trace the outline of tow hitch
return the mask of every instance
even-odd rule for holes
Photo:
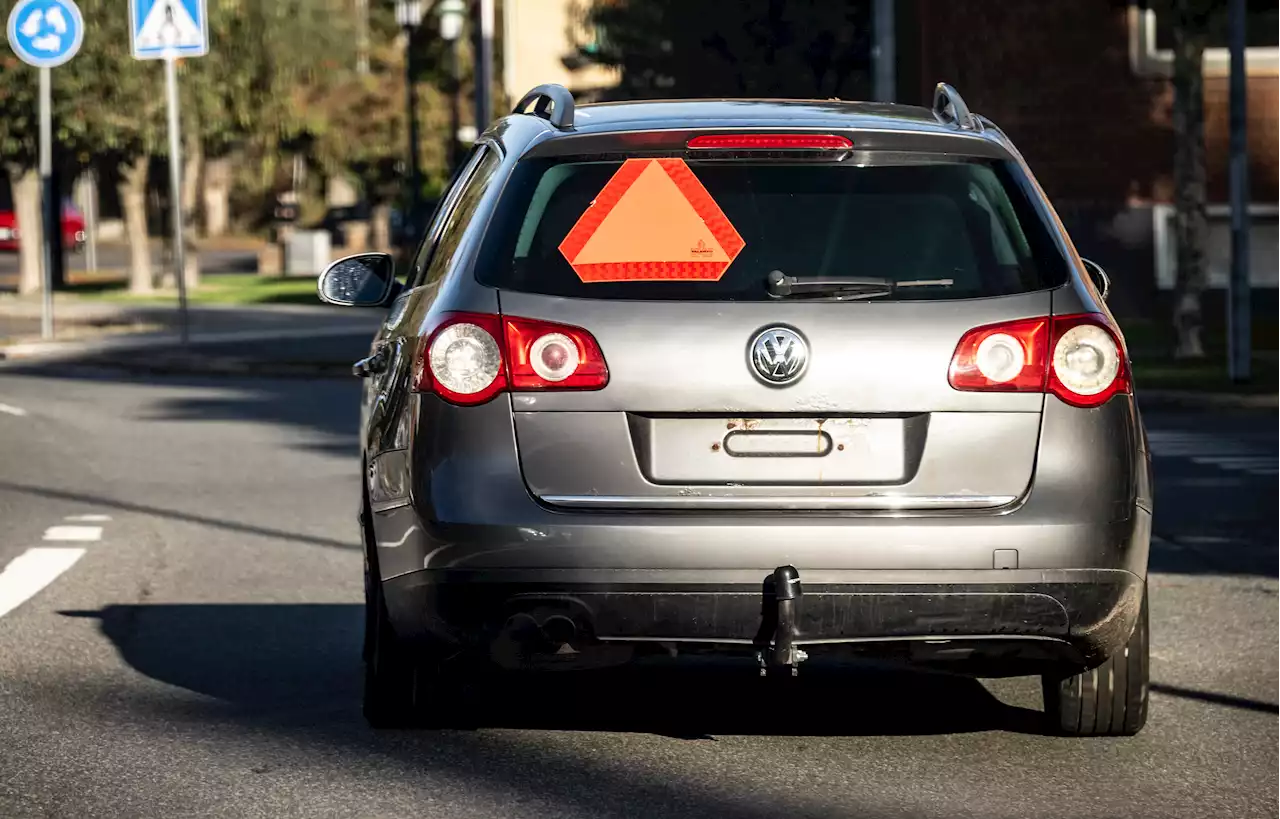
[[[795,646],[794,641],[797,631],[797,608],[802,592],[798,570],[789,565],[776,568],[772,575],[772,597],[766,588],[761,628],[756,641],[759,648],[756,654],[760,676],[767,676],[770,668],[780,670],[794,677],[798,675],[798,665],[808,658],[807,653]]]

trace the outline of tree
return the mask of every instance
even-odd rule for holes
[[[596,0],[587,15],[600,38],[577,57],[617,68],[623,73],[619,93],[629,97],[690,97],[739,96],[817,98],[864,98],[869,88],[870,3],[838,3],[827,0],[739,0],[730,4],[708,0]]]
[[[1203,358],[1201,296],[1206,286],[1205,249],[1207,235],[1204,115],[1203,56],[1213,18],[1220,5],[1216,0],[1172,0],[1173,58],[1173,125],[1175,137],[1174,177],[1175,214],[1174,218],[1176,275],[1173,321],[1176,337],[1175,356],[1181,358]]]
[[[370,204],[372,244],[380,248],[389,247],[389,213],[391,205],[403,191],[405,158],[407,150],[404,76],[401,47],[393,43],[372,49],[370,56],[370,74],[347,72],[326,88],[311,89],[318,94],[311,109],[324,112],[325,120],[317,125],[316,151],[323,165],[332,173],[350,172],[360,180],[365,199]]]
[[[55,70],[55,109],[59,126],[57,137],[69,154],[90,156],[99,167],[120,170],[119,191],[130,249],[129,279],[131,292],[150,292],[154,286],[145,207],[149,161],[162,145],[164,98],[161,88],[161,66],[153,61],[139,61],[132,58],[126,18],[117,3],[106,0],[78,0],[87,26],[81,50],[69,63]]]
[[[38,70],[24,64],[11,52],[0,54],[0,157],[13,192],[17,228],[21,231],[18,292],[24,294],[35,292],[42,288],[40,255],[42,237],[40,203],[40,181],[37,168],[38,154]],[[6,20],[13,3],[0,1],[0,13]]]
[[[296,92],[325,85],[354,62],[354,23],[344,0],[276,0],[270,3],[247,3],[236,0],[223,0],[210,7],[211,53],[188,63],[183,89],[188,132],[200,134],[199,148],[187,153],[204,157],[194,173],[203,177],[205,233],[218,234],[226,228],[232,156],[240,153],[262,161],[261,178],[270,178],[289,147],[313,130],[316,113],[297,104],[313,94]]]

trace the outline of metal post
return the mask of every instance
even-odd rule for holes
[[[875,0],[873,8],[873,32],[874,42],[872,50],[873,60],[874,95],[875,99],[882,102],[894,102],[896,95],[896,63],[894,5],[896,0]]]
[[[52,180],[51,69],[42,66],[39,70],[39,170],[42,182],[43,270],[42,318],[41,333],[43,339],[51,339],[53,335],[53,242],[60,240],[60,225],[56,215],[51,220],[51,214],[57,214],[57,199]]]
[[[459,77],[459,58],[456,40],[451,40],[449,44],[450,58],[449,66],[450,84],[450,125],[448,147],[448,157],[449,167],[451,172],[457,168],[459,160],[458,141],[458,133],[460,129],[460,98],[461,85]]]
[[[90,169],[87,174],[86,195],[83,203],[84,209],[86,240],[85,249],[87,269],[92,272],[96,272],[98,266],[97,251],[98,187],[96,170]]]
[[[1229,179],[1231,208],[1232,253],[1228,293],[1228,370],[1233,382],[1248,382],[1251,376],[1251,290],[1249,256],[1249,236],[1250,230],[1246,103],[1246,0],[1231,0],[1229,9],[1230,49]]]
[[[165,65],[169,139],[171,216],[173,233],[173,255],[179,299],[179,325],[181,342],[185,345],[188,340],[188,322],[185,271],[185,256],[181,194],[181,168],[179,106],[175,57],[169,56],[164,59]]]
[[[408,126],[408,166],[410,185],[408,209],[404,222],[408,226],[417,216],[422,185],[420,176],[419,157],[419,137],[415,77],[415,68],[413,60],[413,35],[416,29],[407,25],[404,29],[405,37],[405,72]]]
[[[476,113],[476,135],[484,133],[492,116],[493,54],[493,38],[495,19],[494,0],[477,0],[479,19],[478,25],[475,97]]]

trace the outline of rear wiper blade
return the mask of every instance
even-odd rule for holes
[[[787,275],[778,269],[767,274],[766,284],[769,294],[776,298],[803,296],[834,296],[847,299],[862,298],[873,298],[890,295],[898,289],[916,287],[951,287],[953,279],[914,280],[898,281],[881,277],[839,276],[811,277],[801,278]]]

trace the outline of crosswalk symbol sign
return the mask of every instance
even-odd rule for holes
[[[208,52],[208,20],[206,0],[130,0],[130,29],[133,56],[137,59],[161,59],[202,56]]]

